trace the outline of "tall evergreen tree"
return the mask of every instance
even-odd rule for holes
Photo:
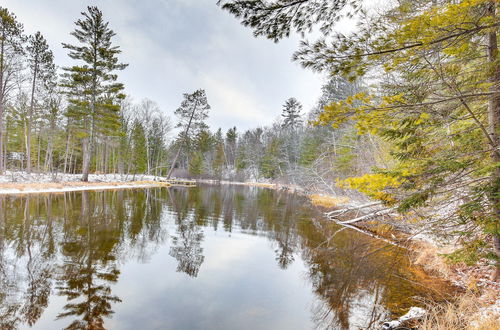
[[[226,157],[224,149],[224,141],[221,128],[220,127],[214,137],[214,141],[215,147],[214,154],[212,162],[212,167],[215,177],[219,180],[221,179]]]
[[[46,153],[45,160],[45,166],[44,164],[45,171],[52,171],[54,164],[54,153],[60,153],[56,145],[56,139],[58,131],[58,127],[62,122],[62,96],[57,87],[57,77],[53,76],[53,80],[48,81],[48,88],[45,101],[44,106],[48,111],[43,115],[48,124],[48,136]]]
[[[301,118],[302,105],[294,98],[289,98],[283,106],[282,117],[284,118],[283,127],[288,128],[295,130],[303,122]]]
[[[303,106],[294,98],[289,98],[283,106],[282,115],[283,119],[284,118],[282,126],[286,130],[285,134],[289,134],[289,136],[284,142],[285,148],[287,151],[287,159],[291,168],[296,168],[299,158],[299,153],[300,147],[297,134],[297,129],[301,126],[303,121],[301,111]]]
[[[12,96],[15,80],[15,76],[22,70],[19,66],[20,61],[18,57],[22,54],[23,32],[23,25],[17,21],[16,16],[5,8],[0,6],[0,175],[5,169],[6,163],[5,154],[6,156],[5,133],[5,111],[7,100]]]
[[[43,89],[47,90],[53,87],[53,83],[56,75],[55,66],[53,60],[53,54],[41,32],[36,32],[36,34],[29,37],[27,49],[27,53],[31,74],[31,89],[30,104],[25,134],[26,146],[26,170],[29,174],[31,171],[31,142],[32,128],[34,117],[35,106],[37,101],[36,96],[37,89]]]
[[[208,117],[208,111],[210,110],[210,106],[208,103],[206,94],[204,90],[200,89],[190,94],[184,94],[184,99],[179,108],[175,112],[176,116],[178,116],[179,120],[176,126],[177,127],[182,129],[179,137],[180,141],[177,152],[172,162],[171,167],[166,178],[170,178],[175,167],[179,156],[183,148],[187,143],[193,131],[196,135],[196,132],[206,127],[205,121]]]
[[[69,49],[69,57],[80,62],[72,67],[65,68],[66,74],[66,81],[65,86],[69,96],[69,102],[73,105],[67,115],[74,118],[79,125],[78,129],[81,133],[82,141],[82,169],[83,173],[82,180],[87,182],[90,169],[91,157],[93,153],[95,140],[98,134],[108,135],[115,134],[120,124],[119,116],[120,102],[125,96],[121,93],[124,87],[122,83],[117,83],[117,71],[125,69],[128,65],[120,63],[117,56],[121,53],[118,46],[112,45],[112,38],[116,35],[109,27],[109,23],[104,21],[102,12],[96,7],[88,7],[86,12],[82,12],[83,18],[75,22],[77,28],[70,34],[78,40],[79,45],[63,44],[64,48]]]
[[[148,169],[147,162],[148,164],[148,158],[146,133],[144,128],[142,124],[136,119],[133,124],[131,135],[132,148],[131,151],[133,161],[134,173],[145,173]]]
[[[325,85],[323,85],[321,90],[322,92],[317,104],[314,108],[309,115],[309,119],[313,120],[317,119],[318,115],[323,111],[325,107],[333,102],[341,101],[346,99],[348,97],[354,95],[362,91],[360,78],[355,82],[351,82],[339,75],[334,75],[329,79]]]
[[[233,127],[228,130],[226,134],[226,140],[225,142],[226,148],[225,152],[227,160],[227,165],[234,168],[235,164],[236,152],[237,144],[236,146],[238,135],[236,127]]]

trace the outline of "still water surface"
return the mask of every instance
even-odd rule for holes
[[[238,186],[203,186],[195,188],[164,188],[0,197],[0,328],[67,329],[321,329],[353,329],[375,327],[381,318],[399,316],[422,298],[435,296],[440,284],[411,267],[403,251],[361,234],[341,228],[327,221],[301,196],[264,189]]]

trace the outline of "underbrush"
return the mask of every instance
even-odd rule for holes
[[[453,282],[464,289],[465,293],[459,295],[450,302],[428,305],[428,312],[418,329],[431,330],[454,330],[463,329],[486,330],[500,330],[500,293],[496,284],[485,278],[489,278],[488,267],[472,267],[464,265],[451,263],[449,259],[444,256],[451,252],[426,242],[417,242],[412,249],[414,254],[412,259],[415,264],[420,266],[428,273]]]
[[[471,292],[458,297],[454,302],[432,305],[428,307],[429,312],[425,317],[417,329],[428,330],[456,330],[460,329],[487,330],[495,330],[500,329],[500,316],[493,311],[488,311],[486,307],[479,297]]]

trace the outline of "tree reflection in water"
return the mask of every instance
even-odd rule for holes
[[[108,317],[113,313],[111,304],[121,301],[118,297],[112,294],[110,285],[117,282],[120,273],[118,269],[115,246],[119,243],[120,222],[111,220],[107,212],[108,208],[103,199],[99,198],[91,205],[88,191],[83,191],[82,196],[80,214],[70,219],[66,225],[74,229],[66,232],[62,241],[61,250],[64,260],[60,275],[57,279],[57,290],[59,295],[67,297],[68,303],[57,317],[58,319],[70,317],[74,319],[67,329],[99,329],[104,328],[104,317]]]
[[[18,328],[22,325],[35,326],[49,305],[52,295],[64,297],[66,302],[62,310],[57,310],[57,318],[69,329],[104,329],[107,318],[112,317],[115,306],[122,301],[113,291],[120,278],[123,265],[131,261],[146,263],[165,246],[177,263],[176,271],[185,273],[194,278],[203,272],[203,264],[206,258],[217,258],[218,254],[205,256],[203,246],[207,231],[237,232],[246,235],[265,237],[271,242],[276,261],[276,266],[285,271],[300,258],[307,267],[307,277],[312,286],[316,300],[310,316],[316,327],[322,329],[346,329],[356,327],[368,328],[374,326],[384,313],[392,311],[399,315],[416,302],[411,297],[429,295],[429,291],[413,282],[426,281],[407,265],[407,260],[400,250],[388,247],[368,237],[346,230],[326,221],[300,196],[263,189],[233,186],[209,186],[189,189],[181,188],[95,192],[75,192],[58,195],[50,194],[12,197],[0,196],[0,329]],[[172,230],[169,237],[167,229]]]
[[[193,277],[197,277],[200,267],[204,260],[204,256],[202,254],[203,250],[201,247],[201,243],[203,239],[203,232],[194,222],[184,218],[184,221],[177,226],[177,236],[173,236],[172,241],[172,245],[170,249],[170,255],[178,260],[177,272],[183,272]]]

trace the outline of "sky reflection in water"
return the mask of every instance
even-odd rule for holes
[[[429,297],[443,284],[426,277],[417,269],[412,269],[402,251],[358,233],[346,230],[326,221],[303,197],[264,189],[236,186],[203,186],[198,188],[181,188],[68,193],[10,197],[0,197],[0,328],[57,329],[61,328],[168,329],[343,329],[373,326],[388,313],[399,315],[416,303],[414,296]]]

